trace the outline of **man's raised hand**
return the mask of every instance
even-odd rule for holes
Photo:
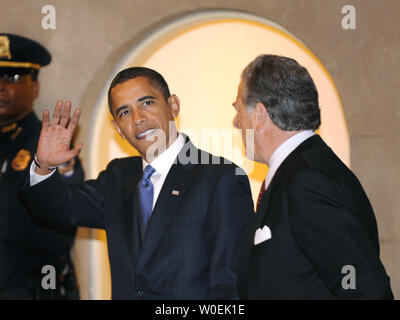
[[[82,147],[82,143],[77,144],[73,149],[70,148],[73,135],[78,123],[80,115],[80,109],[75,110],[71,118],[70,119],[71,103],[67,100],[64,104],[62,101],[58,101],[53,114],[52,122],[50,124],[49,113],[47,109],[43,111],[42,122],[42,127],[38,144],[37,153],[37,159],[40,164],[40,168],[36,167],[35,171],[39,174],[46,174],[50,172],[46,169],[49,167],[57,166],[69,161],[78,155]]]

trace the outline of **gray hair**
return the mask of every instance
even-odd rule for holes
[[[248,111],[252,110],[259,101],[265,106],[270,117],[273,123],[282,130],[288,131],[301,130],[316,130],[320,125],[320,110],[318,100],[318,93],[311,77],[306,69],[293,59],[281,56],[271,55],[260,55],[246,67],[242,73],[242,79],[244,87],[244,103]]]

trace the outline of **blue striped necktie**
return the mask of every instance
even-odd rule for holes
[[[139,183],[139,198],[143,222],[144,230],[146,230],[148,222],[151,216],[153,204],[154,188],[150,178],[155,171],[155,169],[151,165],[147,165],[143,173],[143,176]]]

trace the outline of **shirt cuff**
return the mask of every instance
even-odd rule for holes
[[[56,170],[55,168],[51,173],[50,173],[46,175],[40,175],[35,172],[36,165],[34,161],[32,161],[32,163],[30,167],[30,185],[31,187],[45,180],[51,176]]]

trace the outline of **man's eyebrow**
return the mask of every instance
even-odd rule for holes
[[[117,115],[122,111],[128,108],[128,106],[126,105],[124,105],[120,107],[116,110],[116,115]]]
[[[157,99],[153,96],[145,96],[144,97],[140,97],[140,98],[136,100],[139,102],[140,102],[151,99]]]

